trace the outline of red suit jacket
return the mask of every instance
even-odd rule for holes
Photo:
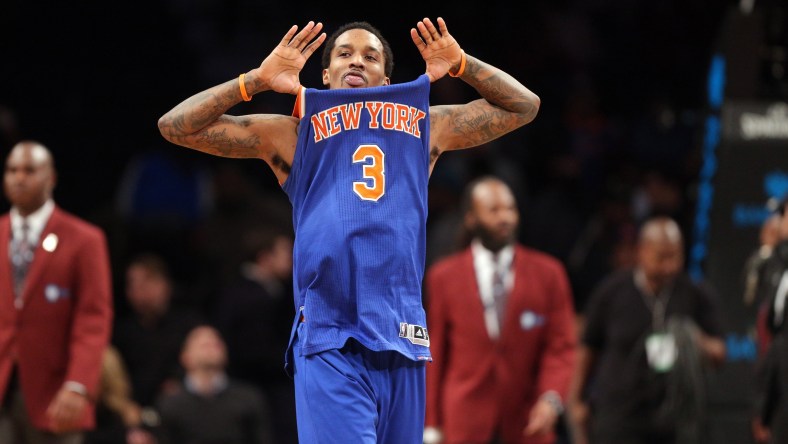
[[[426,426],[440,427],[444,434],[444,443],[486,443],[498,429],[504,443],[551,443],[556,436],[524,438],[523,433],[531,407],[543,393],[553,389],[565,400],[573,368],[576,343],[575,316],[570,286],[563,265],[551,256],[517,245],[512,266],[516,279],[507,301],[501,335],[497,340],[491,339],[484,323],[482,302],[480,297],[470,248],[435,263],[428,271],[426,281],[426,301],[432,360],[427,367],[427,391]]]
[[[56,207],[41,234],[25,282],[22,309],[15,308],[12,267],[8,255],[8,247],[11,237],[10,218],[7,213],[0,217],[0,397],[5,395],[13,362],[18,362],[19,381],[31,422],[39,429],[50,429],[45,411],[65,381],[76,381],[85,386],[91,399],[96,399],[101,369],[102,354],[109,340],[112,314],[111,278],[108,251],[104,234],[100,229]],[[79,422],[82,429],[94,428],[95,417],[93,402]]]

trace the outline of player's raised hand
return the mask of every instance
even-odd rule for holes
[[[430,78],[430,81],[433,82],[443,77],[450,69],[459,67],[462,59],[462,50],[454,38],[448,31],[445,21],[439,16],[437,22],[438,26],[436,27],[429,18],[424,18],[416,24],[417,28],[411,28],[411,36],[413,41],[426,63],[426,72]]]
[[[326,38],[326,34],[320,32],[323,27],[322,23],[310,21],[299,31],[297,25],[293,25],[274,49],[264,60],[256,71],[251,73],[261,82],[273,91],[284,93],[296,94],[301,86],[299,78],[300,72],[308,59],[323,42]]]

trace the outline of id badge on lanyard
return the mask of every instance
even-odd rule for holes
[[[648,362],[651,368],[658,373],[662,373],[670,371],[673,367],[678,356],[678,352],[674,336],[669,333],[660,333],[656,332],[649,335],[646,339],[646,349]]]

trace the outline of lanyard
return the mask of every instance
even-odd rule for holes
[[[644,273],[638,269],[635,274],[635,284],[646,306],[652,314],[652,327],[653,331],[657,332],[665,330],[667,306],[673,292],[674,285],[672,283],[664,287],[656,294],[651,293],[648,289]]]

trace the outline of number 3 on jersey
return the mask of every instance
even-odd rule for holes
[[[377,145],[362,145],[357,148],[352,157],[353,163],[368,162],[362,166],[363,178],[368,181],[357,181],[353,182],[353,190],[362,200],[377,201],[385,194],[385,176],[384,153]]]

